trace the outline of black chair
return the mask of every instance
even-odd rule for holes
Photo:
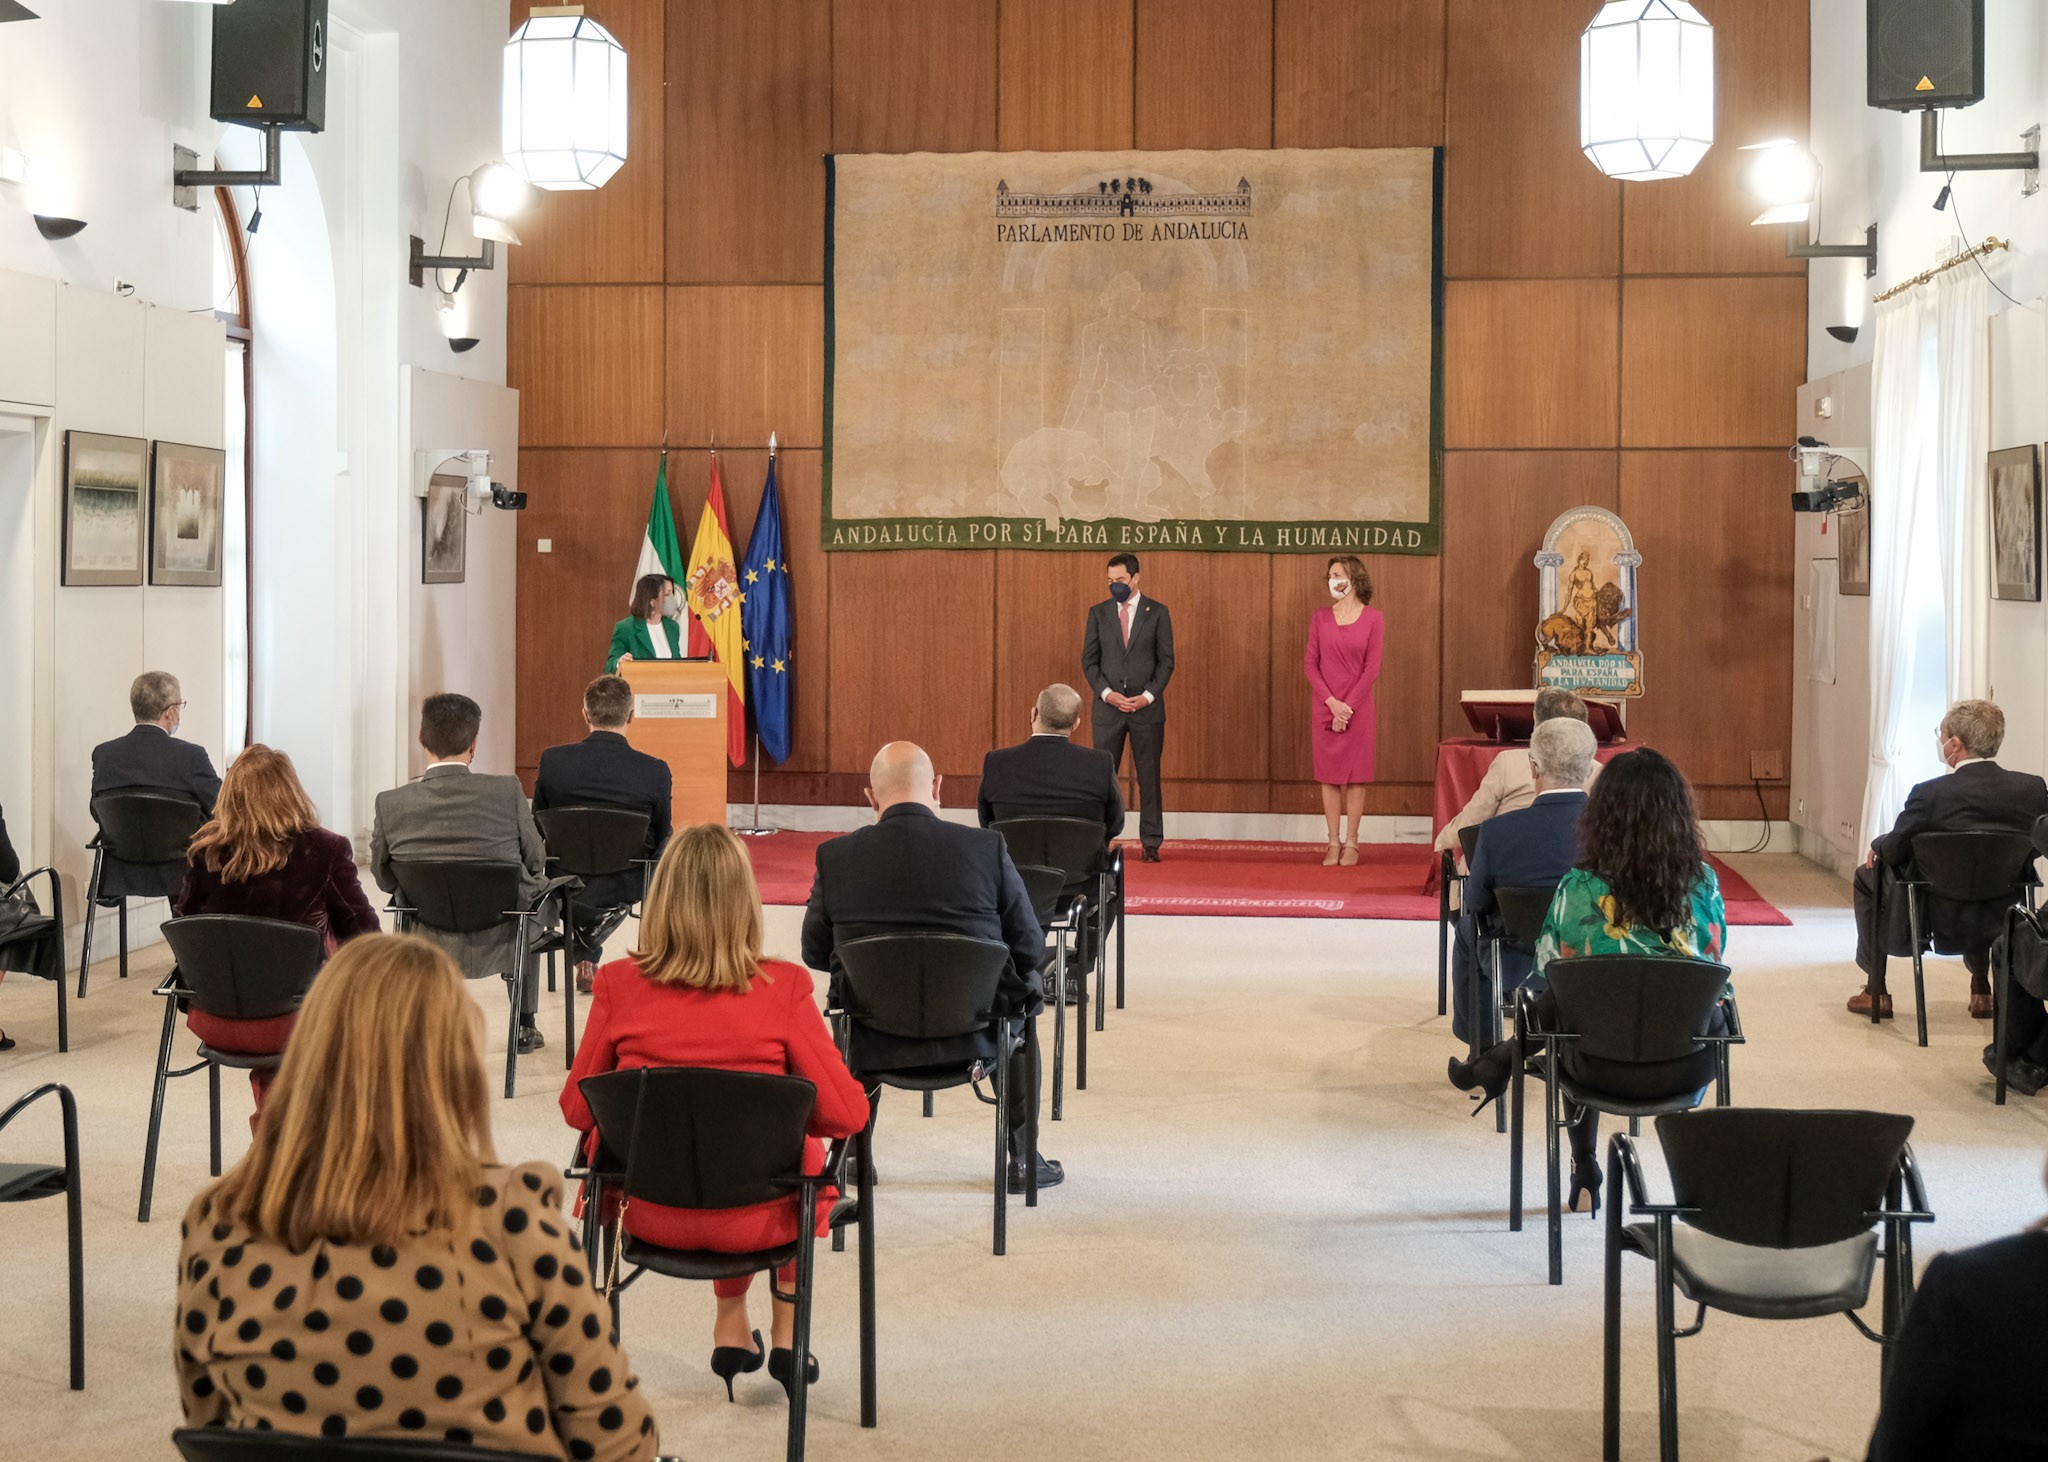
[[[1475,925],[1475,934],[1488,942],[1489,958],[1474,964],[1486,981],[1484,991],[1475,991],[1468,1032],[1470,1059],[1500,1043],[1513,1018],[1516,989],[1509,988],[1503,975],[1504,954],[1511,950],[1532,958],[1556,889],[1552,886],[1501,886],[1494,889],[1494,905],[1483,925]],[[1506,1108],[1496,1101],[1496,1132],[1506,1131]]]
[[[558,874],[576,877],[588,887],[596,880],[635,875],[635,887],[644,890],[645,877],[654,860],[644,857],[650,820],[646,813],[607,807],[575,806],[539,810],[534,815],[547,846],[548,861]],[[624,904],[601,912],[586,937],[600,948],[640,899],[637,895]],[[564,899],[560,947],[572,951],[576,940],[576,912],[573,900]],[[553,961],[549,962],[549,989],[553,990]],[[564,1064],[573,1064],[573,1050],[569,1052]]]
[[[95,854],[86,894],[86,913],[77,996],[86,998],[95,919],[100,902],[104,861],[109,855],[123,862],[142,864],[183,862],[190,841],[205,819],[200,807],[185,796],[163,792],[117,791],[93,798],[89,807],[99,830],[89,845]],[[120,978],[128,978],[127,898],[117,899]]]
[[[1117,944],[1116,1007],[1124,1006],[1124,879],[1122,850],[1109,845],[1103,824],[1086,819],[1062,817],[1005,818],[991,825],[1003,835],[1014,863],[1060,868],[1067,877],[1066,892],[1082,900],[1077,911],[1084,927],[1079,940],[1082,973],[1093,970],[1096,978],[1094,1030],[1103,1031],[1106,999],[1107,943],[1113,927]]]
[[[1466,875],[1458,871],[1458,855],[1447,849],[1439,852],[1439,917],[1437,961],[1438,987],[1438,1015],[1443,1016],[1449,1011],[1448,978],[1450,945],[1460,910],[1451,903],[1454,886],[1461,891]],[[1477,824],[1459,829],[1458,838],[1464,859],[1468,865],[1478,834]]]
[[[1047,980],[1049,1001],[1055,1013],[1052,1071],[1051,1120],[1062,1121],[1065,1038],[1065,1012],[1069,987],[1069,938],[1078,941],[1082,933],[1082,898],[1066,893],[1066,876],[1060,868],[1027,864],[1017,866],[1038,921],[1055,948],[1042,968]],[[1086,1090],[1087,1012],[1087,981],[1077,973],[1073,980],[1077,1013],[1077,1090]]]
[[[613,1153],[624,1157],[610,1172],[596,1165],[569,1174],[583,1179],[587,1247],[618,1326],[619,1294],[647,1271],[687,1280],[713,1281],[768,1271],[796,1263],[795,1292],[775,1296],[794,1305],[793,1351],[799,1362],[809,1354],[813,1296],[816,1204],[822,1188],[837,1181],[847,1144],[837,1142],[822,1174],[804,1173],[805,1130],[815,1103],[816,1087],[801,1077],[701,1068],[638,1068],[589,1077],[579,1083],[602,1141],[601,1164]],[[789,1243],[746,1253],[668,1249],[617,1229],[600,1233],[611,1191],[627,1200],[695,1210],[725,1210],[782,1200],[795,1202],[797,1234]],[[836,1231],[849,1221],[860,1223],[860,1319],[862,1426],[875,1426],[875,1293],[869,1195],[864,1189],[860,1201],[836,1201],[827,1222]],[[804,1455],[807,1402],[806,1366],[798,1363],[790,1387],[787,1458],[799,1462]]]
[[[63,946],[65,928],[61,881],[53,868],[45,866],[26,874],[9,887],[0,890],[0,905],[16,897],[32,902],[35,896],[30,886],[38,877],[47,879],[49,913],[38,913],[0,935],[0,969],[50,980],[56,988],[58,1015],[58,1052],[68,1052],[68,1008]]]
[[[928,1093],[978,1082],[981,1062],[908,1069],[867,1069],[853,1056],[860,1027],[866,1027],[882,1037],[919,1040],[955,1040],[994,1030],[998,1050],[993,1064],[995,1118],[993,1253],[1005,1254],[1009,1156],[1009,1054],[1022,1046],[1025,1017],[999,1011],[1001,981],[1010,964],[1009,950],[1001,943],[958,935],[920,933],[867,936],[836,945],[841,978],[834,983],[846,1029],[850,1071],[867,1087],[878,1108],[880,1086]],[[1037,1108],[1033,1105],[1027,1122],[1026,1207],[1037,1207]],[[858,1174],[864,1202],[873,1168],[872,1118],[857,1147]]]
[[[2048,1001],[2048,931],[2042,928],[2041,915],[2034,910],[2016,905],[2007,910],[2005,928],[1990,950],[1994,991],[1994,1032],[1993,1049],[1994,1103],[2002,1106],[2006,1101],[2008,1046],[2010,1038],[2010,1013],[2016,990],[2034,1000]]]
[[[1620,1330],[1622,1255],[1634,1251],[1654,1261],[1660,1458],[1678,1459],[1675,1341],[1700,1332],[1709,1308],[1757,1319],[1788,1320],[1840,1314],[1881,1347],[1880,1385],[1913,1290],[1911,1224],[1932,1221],[1908,1139],[1913,1118],[1866,1111],[1807,1111],[1749,1108],[1659,1116],[1656,1124],[1675,1198],[1668,1204],[1651,1204],[1633,1139],[1617,1133],[1609,1143],[1603,1371],[1603,1460],[1620,1458]],[[1878,1257],[1883,1258],[1882,1327],[1875,1332],[1861,1319]],[[1675,1289],[1699,1306],[1691,1326],[1675,1326]],[[1622,1224],[1622,1184],[1626,1184],[1630,1215],[1649,1221]]]
[[[171,1437],[183,1462],[533,1462],[546,1454],[516,1453],[440,1441],[423,1441],[337,1438],[221,1426],[176,1429]]]
[[[297,1010],[324,961],[324,941],[319,931],[295,922],[241,915],[195,915],[172,919],[162,927],[176,963],[153,993],[165,1000],[146,1141],[137,1222],[150,1220],[162,1117],[169,1080],[207,1071],[209,1095],[210,1173],[217,1178],[222,1172],[220,1072],[223,1067],[245,1070],[274,1069],[282,1059],[280,1054],[256,1055],[220,1051],[201,1041],[193,1065],[172,1071],[170,1062],[178,1015],[192,1009],[223,1018],[254,1020],[274,1019]]]
[[[482,933],[512,922],[515,926],[515,946],[510,971],[500,972],[508,993],[508,1019],[503,1096],[515,1096],[520,1012],[520,978],[530,953],[538,948],[532,924],[547,921],[550,904],[567,904],[566,894],[582,886],[577,877],[550,878],[530,900],[521,902],[520,887],[525,872],[518,864],[477,861],[392,860],[391,869],[399,888],[388,904],[403,932],[419,926],[443,933]],[[575,981],[571,977],[564,985],[565,1039],[572,1064],[575,1042]]]
[[[1717,1104],[1727,1106],[1731,1096],[1728,1047],[1744,1041],[1735,999],[1721,997],[1730,971],[1717,963],[1671,957],[1605,955],[1551,960],[1544,974],[1558,1007],[1558,1028],[1545,1030],[1535,1011],[1535,998],[1526,987],[1518,995],[1518,1033],[1542,1038],[1543,1052],[1513,1063],[1511,1076],[1510,1231],[1521,1231],[1523,1208],[1524,1074],[1533,1073],[1545,1081],[1549,1284],[1562,1284],[1560,1130],[1566,1123],[1563,1105],[1629,1118],[1632,1130],[1642,1117],[1690,1110],[1700,1102],[1701,1090],[1693,1085],[1650,1097],[1626,1097],[1598,1090],[1572,1077],[1559,1062],[1567,1047],[1584,1057],[1610,1064],[1652,1065],[1681,1060],[1709,1045],[1715,1051]],[[1711,1016],[1718,1006],[1724,1011],[1725,1033],[1709,1034]]]
[[[1917,1044],[1928,1046],[1923,957],[1932,947],[1926,927],[1926,899],[1930,896],[1961,903],[2033,904],[2038,881],[2032,868],[2036,847],[2029,834],[1988,831],[1922,833],[1912,841],[1913,876],[1896,880],[1906,896],[1916,1005]],[[1884,943],[1880,936],[1877,955],[1881,974],[1885,963]],[[1872,1000],[1872,1023],[1880,1019],[1879,1001]],[[1885,930],[1884,911],[1879,907],[1878,929]],[[1882,893],[1886,881],[1881,875],[1878,885]]]
[[[82,1207],[76,1107],[72,1092],[62,1084],[48,1083],[28,1093],[0,1113],[0,1130],[40,1099],[55,1094],[59,1103],[64,1157],[62,1167],[0,1162],[0,1205],[62,1196],[66,1203],[69,1295],[70,1389],[83,1390],[85,1362],[83,1293]]]

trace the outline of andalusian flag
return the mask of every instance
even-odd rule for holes
[[[650,574],[660,574],[679,584],[683,582],[684,563],[666,482],[666,451],[660,458],[648,521],[629,591],[629,603],[641,577]]]
[[[728,680],[728,758],[734,767],[744,764],[746,757],[745,672],[741,606],[744,599],[736,571],[718,457],[711,454],[709,490],[690,559],[687,581],[687,600],[695,623],[701,623],[717,661],[725,667]]]

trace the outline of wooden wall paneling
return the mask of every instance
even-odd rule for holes
[[[1263,814],[1270,810],[1269,783],[1263,779],[1248,781],[1163,778],[1162,801],[1166,813],[1189,812]],[[1132,779],[1125,777],[1126,807],[1135,813],[1137,809]],[[1136,838],[1138,825],[1135,816],[1129,822],[1131,836]],[[1168,746],[1172,745],[1174,731],[1169,723]],[[1124,767],[1131,765],[1127,754]]]
[[[1099,150],[1133,146],[1133,0],[1014,0],[1001,6],[998,75],[998,146],[1005,150]]]
[[[1611,275],[1620,271],[1619,184],[1606,179],[1582,154],[1578,140],[1578,37],[1594,7],[1582,0],[1531,0],[1509,5],[1496,0],[1449,0],[1446,74],[1445,265],[1449,277],[1558,277]]]
[[[674,283],[814,283],[823,280],[824,157],[831,140],[831,14],[829,0],[777,0],[745,5],[726,0],[668,0],[666,35],[667,279]]]
[[[1028,733],[1028,711],[1039,691],[1054,683],[1070,684],[1086,698],[1094,697],[1081,668],[1087,610],[1107,597],[1106,561],[1108,553],[1000,551],[986,556],[994,571],[996,618],[994,698],[995,745],[1014,744]],[[1072,739],[1081,745],[1093,744],[1086,708]]]
[[[1135,97],[1135,146],[1147,149],[1265,148],[1271,143],[1273,116],[1272,59],[1272,0],[1136,0]]]
[[[892,551],[829,554],[829,678],[827,696],[832,771],[866,773],[876,751],[889,740],[913,740],[930,752],[938,771],[948,779],[944,800],[948,806],[973,805],[959,798],[977,778],[987,749],[1014,736],[997,736],[994,712],[995,614],[993,561],[986,552]]]
[[[1803,141],[1809,133],[1809,8],[1770,0],[1718,0],[1711,10],[1716,54],[1718,134],[1712,148],[1690,176],[1622,187],[1624,267],[1626,273],[1805,273],[1805,261],[1786,259],[1783,227],[1753,227],[1751,221],[1763,207],[1741,187],[1741,171],[1752,155],[1739,150],[1745,145],[1783,136]],[[1859,241],[1870,217],[1836,214],[1828,222],[1829,238]]]
[[[1451,281],[1446,287],[1443,352],[1445,445],[1454,448],[1613,447],[1617,440],[1619,289],[1616,280]]]
[[[1267,780],[1269,769],[1269,688],[1271,556],[1227,553],[1142,552],[1141,590],[1168,606],[1174,622],[1175,670],[1167,692],[1168,726],[1161,776],[1188,780]]]
[[[1458,703],[1463,691],[1527,687],[1533,683],[1533,631],[1538,619],[1538,576],[1533,559],[1551,522],[1563,511],[1586,504],[1619,510],[1619,463],[1614,452],[1451,452],[1445,458],[1443,585],[1442,737],[1471,734]]]
[[[822,286],[674,286],[667,290],[667,394],[665,422],[671,443],[766,446],[771,430],[783,447],[822,446],[824,292]]]
[[[511,284],[659,282],[663,276],[664,174],[664,10],[658,0],[586,0],[588,17],[606,26],[626,50],[628,59],[628,154],[622,168],[599,190],[536,192],[534,204],[515,223],[523,243],[508,249],[507,279]],[[511,9],[511,27],[524,23],[532,7],[530,0],[514,0]]]
[[[996,144],[997,0],[832,0],[832,148],[839,152],[955,152],[993,149]]]
[[[1391,147],[1440,145],[1444,139],[1444,76],[1445,0],[1379,0],[1371,5],[1352,0],[1274,0],[1273,145],[1281,147]]]
[[[606,286],[534,285],[508,290],[506,383],[521,392],[520,439],[522,446],[620,446],[659,442],[661,436],[663,300],[659,286]]]
[[[1621,444],[1633,447],[1701,447],[1786,446],[1792,441],[1796,420],[1796,392],[1804,374],[1806,343],[1806,280],[1803,276],[1782,278],[1631,279],[1623,284]]]
[[[1791,733],[1794,545],[1784,529],[1784,503],[1792,475],[1781,450],[1624,452],[1620,454],[1620,510],[1640,552],[1638,621],[1646,694],[1629,708],[1629,733],[1671,756],[1698,787],[1735,787],[1747,794],[1747,810],[1719,815],[1755,817],[1749,758],[1752,749],[1788,753]]]
[[[1429,816],[1433,805],[1433,788],[1430,782],[1418,783],[1377,781],[1367,787],[1365,806],[1366,816]],[[1270,788],[1270,810],[1276,813],[1321,815],[1320,788],[1312,781],[1275,781]]]
[[[530,775],[545,747],[581,738],[585,730],[580,715],[582,688],[603,670],[613,624],[627,614],[632,575],[646,523],[658,456],[652,449],[596,450],[524,449],[520,455],[520,487],[529,494],[529,507],[517,515],[516,678],[517,727],[514,759],[523,776]],[[548,554],[537,551],[541,539],[551,541]]]

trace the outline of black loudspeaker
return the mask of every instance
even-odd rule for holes
[[[252,126],[278,125],[288,130],[323,131],[328,57],[328,0],[240,0],[213,9],[211,111],[213,120]]]
[[[1983,100],[1985,92],[1985,0],[1867,0],[1868,106],[1905,111],[1933,108],[1961,108]]]

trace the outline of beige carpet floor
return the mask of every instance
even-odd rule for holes
[[[878,1129],[881,1428],[858,1429],[853,1253],[823,1258],[815,1341],[824,1376],[812,1393],[812,1456],[879,1459],[1360,1457],[1431,1459],[1591,1458],[1598,1454],[1600,1225],[1568,1220],[1563,1288],[1545,1285],[1541,1217],[1520,1235],[1505,1230],[1506,1141],[1443,1082],[1448,1023],[1434,1014],[1433,925],[1160,917],[1131,921],[1130,1000],[1092,1049],[1091,1083],[1042,1141],[1070,1175],[1033,1213],[1013,1206],[1008,1258],[989,1254],[986,1109],[951,1094],[930,1122],[893,1094]],[[49,988],[16,978],[0,986],[0,1020],[22,1045],[0,1059],[0,1101],[53,1079],[79,1094],[87,1172],[88,1390],[65,1389],[61,1204],[0,1210],[0,1454],[35,1459],[165,1457],[178,1413],[168,1354],[178,1215],[207,1175],[203,1082],[173,1086],[154,1223],[138,1226],[135,1205],[159,1006],[148,988],[165,963],[159,946],[124,984],[99,965],[90,999],[74,1008],[72,1052],[57,1056]],[[1966,1018],[1960,965],[1933,964],[1932,1049],[1914,1047],[1909,1018],[1874,1030],[1840,1008],[1854,983],[1846,886],[1788,855],[1737,859],[1735,865],[1796,920],[1791,928],[1734,930],[1730,952],[1751,1043],[1736,1055],[1736,1097],[1747,1104],[1865,1106],[1910,1112],[1938,1223],[1921,1232],[1920,1258],[2015,1230],[2042,1213],[2048,1105],[2023,1098],[1995,1110],[1977,1057],[1989,1027]],[[1719,1316],[1680,1349],[1681,1432],[1687,1456],[1722,1459],[1860,1458],[1876,1406],[1877,1351],[1841,1320],[1771,1325]],[[708,1372],[709,1289],[648,1277],[626,1297],[624,1341],[660,1416],[666,1449],[691,1458],[768,1459],[782,1454],[783,1393],[762,1374],[742,1380],[737,1407]],[[559,1004],[547,1005],[548,1052],[522,1060],[522,1095],[498,1106],[498,1147],[507,1158],[561,1158]],[[1624,1456],[1654,1455],[1655,1427],[1646,1264],[1628,1271]],[[0,1156],[54,1152],[54,1123],[28,1118],[0,1137]],[[247,1090],[229,1081],[229,1156],[246,1141]],[[770,910],[771,947],[794,950],[798,910]]]

